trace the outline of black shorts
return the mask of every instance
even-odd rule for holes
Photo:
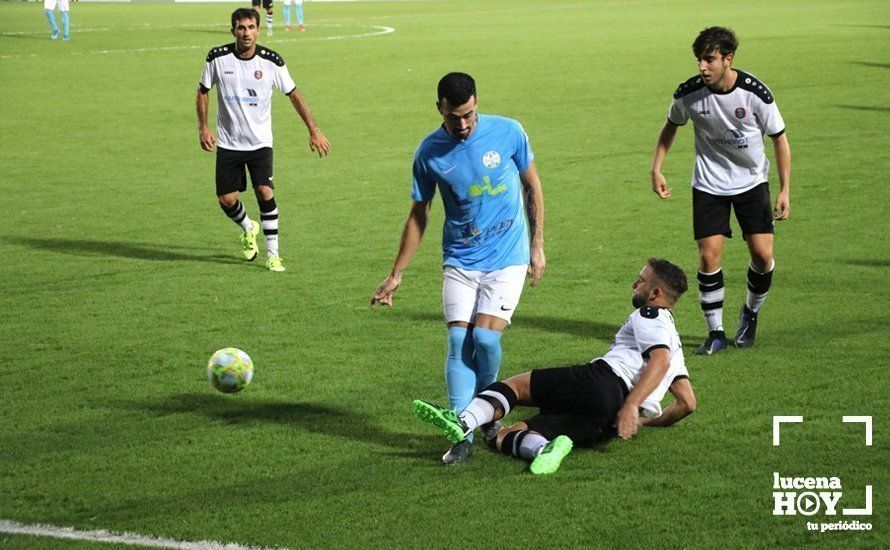
[[[743,235],[769,233],[774,233],[774,223],[768,183],[765,182],[741,194],[729,196],[713,195],[693,188],[693,213],[694,239],[698,240],[715,235],[723,235],[732,238],[730,223],[730,208],[735,209],[735,214]]]
[[[588,364],[561,368],[532,370],[530,380],[531,397],[541,410],[539,414],[525,421],[529,429],[541,434],[550,440],[559,435],[567,435],[579,446],[591,445],[598,442],[614,423],[616,416],[629,392],[625,384],[603,360]]]
[[[265,185],[273,189],[273,150],[269,147],[262,148],[254,151],[235,151],[217,147],[216,166],[216,192],[218,197],[237,191],[243,193],[246,189],[246,179],[245,166],[250,174],[251,182],[253,187]]]
[[[272,9],[273,5],[273,0],[252,0],[252,7],[259,7],[262,3],[262,8],[266,10]]]

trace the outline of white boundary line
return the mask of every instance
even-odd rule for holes
[[[355,25],[328,24],[315,26],[334,27],[352,27],[356,26],[376,29],[375,31],[355,34],[337,35],[318,37],[304,37],[285,39],[274,38],[264,44],[274,46],[281,43],[336,40],[379,36],[395,32],[395,28],[381,25]],[[130,49],[96,50],[84,52],[80,51],[73,51],[69,55],[102,55],[122,53],[136,53],[183,50],[207,50],[211,47],[204,45],[188,45],[184,46],[151,47]],[[0,55],[0,59],[35,58],[39,54],[28,54]]]
[[[115,533],[103,530],[90,530],[84,531],[66,527],[38,524],[28,525],[6,520],[0,520],[0,533],[4,533],[37,536],[64,539],[146,546],[147,547],[180,549],[189,550],[252,550],[258,547],[245,546],[238,544],[204,540],[195,542],[182,541],[129,533]]]

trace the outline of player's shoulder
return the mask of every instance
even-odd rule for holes
[[[484,124],[490,127],[505,130],[524,131],[520,122],[511,118],[498,115],[484,114],[479,114],[480,123]]]
[[[774,102],[774,97],[768,86],[762,81],[753,75],[741,70],[737,70],[737,87],[750,93],[756,96],[766,104],[770,104]]]
[[[679,84],[673,95],[673,99],[680,99],[688,95],[700,90],[706,86],[700,75],[696,75]]]
[[[653,306],[646,305],[636,310],[633,315],[634,315],[641,319],[662,322],[670,324],[673,324],[673,317],[669,309]]]
[[[277,66],[281,67],[285,65],[283,58],[276,52],[264,46],[257,44],[257,51],[256,55],[263,59],[267,60],[273,63]]]
[[[210,62],[220,57],[231,54],[234,54],[234,42],[229,44],[222,45],[210,49],[206,57],[206,62]]]
[[[415,151],[415,160],[425,158],[431,155],[447,143],[448,134],[444,130],[442,126],[440,126],[428,134],[420,141]]]

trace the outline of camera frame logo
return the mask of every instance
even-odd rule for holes
[[[837,516],[839,509],[842,516],[872,516],[872,505],[873,485],[866,485],[864,491],[865,508],[838,507],[844,495],[843,486],[840,477],[804,477],[784,476],[777,472],[773,472],[773,516],[792,516],[799,515],[811,517],[821,512],[825,516]],[[853,520],[851,521],[819,522],[807,522],[807,529],[811,531],[872,531],[872,524]],[[804,423],[803,416],[773,416],[773,446],[780,446],[781,425],[787,423]],[[865,446],[872,447],[872,416],[843,416],[841,420],[845,423],[861,423],[865,425]]]

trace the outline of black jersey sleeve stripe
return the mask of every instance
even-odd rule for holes
[[[287,92],[284,94],[288,96],[290,95],[297,90],[297,88],[296,86],[288,92]]]
[[[782,130],[774,134],[769,134],[769,137],[774,138],[776,138],[780,136],[785,133],[785,128],[782,129]]]
[[[648,359],[652,351],[659,349],[668,349],[669,351],[669,346],[664,344],[658,344],[651,346],[647,349],[641,354],[644,359]]]
[[[686,124],[686,123],[683,124],[677,123],[673,121],[668,117],[667,120],[667,122],[674,126],[678,126],[678,127],[687,125]]]
[[[210,90],[211,89],[206,87],[201,83],[199,83],[199,89],[202,94],[207,94]]]
[[[672,383],[671,381],[672,384],[677,381],[682,380],[688,380],[690,376],[683,374],[679,374],[673,378]]]

